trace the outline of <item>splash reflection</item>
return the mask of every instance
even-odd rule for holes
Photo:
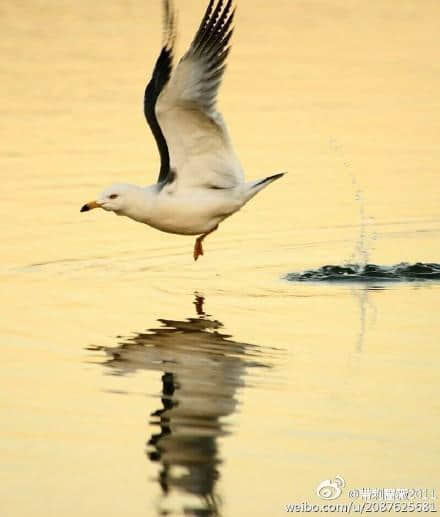
[[[151,414],[150,424],[154,430],[146,445],[146,454],[150,461],[159,463],[158,482],[161,488],[161,497],[157,504],[158,515],[221,515],[221,499],[217,487],[222,461],[218,438],[228,434],[228,425],[223,419],[237,410],[236,390],[247,385],[246,372],[250,367],[265,368],[270,366],[262,361],[263,353],[268,360],[267,350],[255,345],[233,341],[230,336],[221,332],[222,324],[205,313],[203,296],[196,295],[194,303],[197,315],[182,321],[160,319],[162,326],[127,339],[114,348],[100,347],[109,357],[105,364],[112,369],[112,373],[122,375],[140,370],[162,371],[161,406]]]

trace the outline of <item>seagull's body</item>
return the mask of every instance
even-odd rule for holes
[[[242,168],[231,143],[226,126],[221,115],[216,108],[216,99],[229,49],[228,44],[231,36],[234,13],[231,0],[210,0],[205,14],[191,46],[172,73],[172,56],[175,37],[175,22],[171,0],[164,0],[164,43],[145,93],[144,110],[147,121],[156,140],[161,160],[161,167],[157,183],[146,187],[124,184],[115,184],[103,191],[97,200],[84,205],[80,211],[86,211],[98,207],[132,218],[164,232],[187,235],[198,235],[194,250],[194,259],[203,254],[202,241],[207,235],[215,230],[222,221],[237,211],[257,193],[283,174],[277,174],[260,180],[245,182]]]

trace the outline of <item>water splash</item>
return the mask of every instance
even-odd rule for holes
[[[343,266],[335,265],[326,265],[314,270],[308,270],[303,272],[287,274],[285,278],[289,281],[309,281],[313,282],[318,281],[361,282],[384,281],[394,282],[399,281],[432,280],[440,280],[440,264],[434,263],[423,263],[419,262],[412,264],[402,262],[396,265],[388,266],[382,266],[374,264],[348,264]]]
[[[353,264],[357,259],[361,267],[367,266],[371,253],[374,249],[374,242],[377,238],[377,233],[369,228],[374,221],[374,218],[366,215],[365,205],[366,205],[363,191],[359,188],[354,174],[352,174],[352,182],[354,187],[356,188],[355,199],[358,204],[360,225],[359,226],[359,235],[352,253],[349,259],[344,263],[347,265]]]
[[[359,224],[359,235],[349,259],[343,263],[349,266],[357,261],[361,267],[366,267],[372,251],[374,250],[374,242],[377,238],[377,232],[368,227],[374,223],[374,218],[366,214],[366,202],[363,190],[354,171],[351,163],[347,158],[344,152],[341,144],[334,139],[330,139],[330,145],[338,156],[343,166],[350,178],[352,186],[354,190],[354,198],[358,206]]]

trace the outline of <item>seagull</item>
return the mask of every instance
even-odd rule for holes
[[[114,184],[104,190],[95,201],[84,204],[80,211],[85,212],[95,208],[101,208],[132,219],[167,233],[197,236],[192,257],[196,260],[204,253],[202,243],[207,236],[216,230],[221,222],[239,210],[261,190],[285,174],[279,173],[255,181],[245,181],[243,170],[234,150],[222,115],[217,110],[217,95],[224,72],[226,59],[230,50],[229,43],[232,35],[235,10],[232,0],[210,0],[200,25],[189,48],[173,71],[173,52],[176,35],[176,19],[172,0],[163,0],[163,43],[150,80],[146,87],[144,98],[144,114],[156,142],[160,157],[160,172],[156,183],[147,187],[121,183]]]

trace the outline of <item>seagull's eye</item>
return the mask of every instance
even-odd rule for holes
[[[109,194],[109,199],[115,199],[119,196],[116,194],[111,194],[110,196]]]

